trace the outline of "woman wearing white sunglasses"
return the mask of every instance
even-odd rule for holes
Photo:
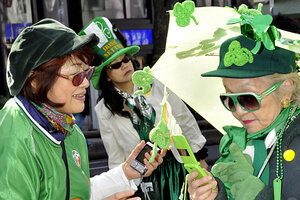
[[[200,199],[248,199],[299,199],[300,193],[298,181],[300,177],[300,121],[298,104],[300,103],[300,80],[296,68],[294,52],[277,47],[273,50],[268,50],[262,45],[259,51],[255,54],[250,51],[255,47],[256,42],[243,36],[238,36],[227,40],[221,45],[219,69],[201,74],[205,77],[221,77],[226,93],[220,94],[220,98],[225,108],[231,112],[236,119],[240,121],[242,127],[227,126],[223,128],[227,133],[220,142],[220,157],[212,169],[208,176],[197,180],[193,180],[197,174],[191,174],[188,179],[190,196],[193,200]]]

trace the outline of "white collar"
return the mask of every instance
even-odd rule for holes
[[[265,143],[266,149],[268,149],[272,147],[272,146],[276,141],[276,134],[275,129],[272,129],[268,135],[267,135],[265,139]]]

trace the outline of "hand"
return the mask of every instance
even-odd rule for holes
[[[232,143],[229,148],[229,151],[233,158],[235,162],[225,162],[227,163],[221,162],[216,164],[212,169],[213,174],[224,182],[229,182],[233,183],[241,181],[248,177],[249,175],[253,175],[254,170],[252,166],[252,162],[251,157],[247,154],[243,154],[236,143]]]
[[[232,143],[229,148],[229,151],[235,161],[236,162],[219,163],[214,166],[212,170],[215,176],[222,180],[223,183],[228,182],[232,183],[231,190],[232,195],[236,199],[245,200],[254,199],[257,195],[265,186],[263,182],[258,178],[253,175],[254,170],[252,166],[252,161],[250,156],[246,154],[243,154],[236,143]]]
[[[211,174],[205,168],[204,170],[207,174],[207,176],[194,180],[198,175],[198,172],[194,172],[188,175],[188,191],[190,195],[190,199],[195,200],[214,200],[218,193],[217,182]]]
[[[123,164],[123,170],[128,180],[139,178],[141,177],[141,174],[134,169],[130,166],[131,162],[136,158],[139,153],[143,148],[145,145],[145,140],[141,141],[131,153],[127,159]],[[148,153],[145,154],[145,157],[144,162],[148,170],[147,171],[144,175],[144,177],[150,176],[155,169],[163,162],[163,158],[166,154],[166,150],[161,150],[161,153],[156,155],[156,156],[153,162],[151,163],[148,162],[148,161],[151,157],[152,156]]]
[[[126,200],[124,199],[133,200],[142,200],[138,197],[136,197],[128,199],[131,196],[135,193],[134,190],[128,190],[120,192],[119,192],[104,199],[105,200]]]
[[[203,168],[208,169],[208,165],[205,160],[200,160],[199,163],[200,161],[200,166]]]

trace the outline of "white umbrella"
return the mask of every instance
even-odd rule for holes
[[[219,99],[219,93],[225,92],[220,78],[205,78],[200,76],[202,73],[217,69],[219,62],[219,48],[222,43],[229,38],[240,35],[240,24],[226,25],[227,21],[232,18],[240,18],[240,14],[232,8],[224,7],[201,7],[195,9],[193,15],[199,23],[197,26],[192,20],[189,25],[185,27],[181,27],[177,25],[172,10],[170,14],[169,26],[165,51],[164,53],[152,68],[151,73],[160,81],[176,94],[204,118],[218,130],[225,135],[225,131],[221,128],[226,125],[232,125],[241,126],[241,124],[234,118],[230,112],[225,109]],[[285,31],[279,30],[283,37],[300,40],[300,35],[291,33]],[[300,52],[299,44],[287,46],[276,42],[276,45],[285,48]]]

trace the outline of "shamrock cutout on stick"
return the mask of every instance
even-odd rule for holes
[[[162,104],[161,118],[159,124],[154,128],[150,131],[149,136],[151,142],[154,142],[154,145],[152,155],[148,162],[152,163],[154,161],[156,154],[156,149],[158,145],[161,149],[167,149],[170,147],[171,141],[170,135],[170,131],[167,126],[167,103],[163,103],[165,104]]]
[[[193,1],[186,1],[182,3],[177,2],[174,6],[173,9],[173,13],[176,18],[176,22],[178,26],[184,27],[190,24],[190,18],[192,18],[196,25],[198,25],[198,21],[196,20],[195,16],[192,15],[195,10],[195,5]]]
[[[150,73],[150,69],[149,67],[145,67],[142,72],[141,70],[140,70],[133,73],[132,78],[133,84],[140,88],[143,88],[140,90],[138,90],[134,93],[135,95],[140,94],[144,94],[148,95],[150,93],[151,89],[151,85],[153,81],[154,78],[153,77]]]

